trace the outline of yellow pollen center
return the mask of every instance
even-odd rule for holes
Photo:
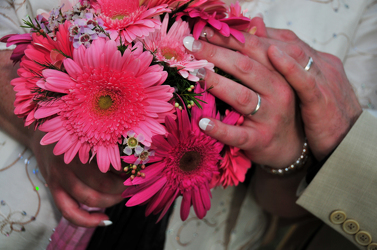
[[[126,15],[117,15],[111,18],[114,20],[123,20],[124,17],[126,17]]]
[[[136,147],[138,143],[138,142],[135,138],[131,137],[133,138],[129,138],[128,141],[128,145],[131,147]]]
[[[166,53],[165,55],[164,53],[164,57],[167,59],[170,59],[176,56],[171,53]]]
[[[106,110],[112,106],[113,102],[110,96],[108,95],[104,96],[101,96],[99,99],[98,104],[100,108],[100,109],[105,110]]]

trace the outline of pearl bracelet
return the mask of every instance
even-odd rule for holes
[[[287,167],[283,168],[274,168],[262,165],[260,165],[262,169],[263,169],[269,173],[279,175],[284,175],[289,174],[296,171],[300,169],[304,166],[307,161],[309,157],[309,151],[307,141],[305,138],[305,144],[304,142],[303,148],[301,154],[297,160],[292,164]]]

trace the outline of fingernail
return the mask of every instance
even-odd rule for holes
[[[214,124],[210,119],[206,118],[202,118],[199,123],[199,127],[204,131],[208,131],[207,132],[213,129],[214,125]]]
[[[262,13],[257,13],[255,17],[259,17],[263,19],[264,17]]]
[[[204,79],[206,75],[206,71],[205,68],[200,68],[197,73],[196,76],[200,78],[200,79]]]
[[[211,28],[205,27],[202,31],[200,35],[200,37],[206,38],[210,38],[213,37],[214,33],[214,32]]]
[[[257,27],[256,26],[252,27],[249,31],[249,34],[254,35],[257,31]]]
[[[200,50],[202,45],[200,41],[196,40],[192,37],[190,36],[188,36],[184,38],[183,43],[186,48],[190,51],[195,52]]]
[[[101,221],[98,225],[98,226],[105,227],[113,224],[112,221],[108,220],[105,220]]]

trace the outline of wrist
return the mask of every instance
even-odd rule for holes
[[[293,173],[298,171],[303,168],[309,164],[311,165],[313,163],[314,159],[309,149],[306,138],[303,144],[300,155],[290,165],[286,165],[285,167],[279,168],[262,165],[260,165],[262,169],[271,174],[278,175],[285,175]]]

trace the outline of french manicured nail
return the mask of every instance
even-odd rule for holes
[[[188,37],[185,37],[183,41],[184,45],[189,51],[196,52],[200,50],[202,46],[201,42],[197,40],[196,41],[193,37],[189,36],[186,36]]]
[[[200,37],[206,38],[210,38],[213,37],[214,33],[214,32],[211,28],[205,27],[202,31],[200,35]]]
[[[112,221],[108,220],[105,220],[101,221],[98,225],[98,226],[105,227],[113,224]]]
[[[210,119],[206,118],[202,118],[199,123],[199,127],[203,130],[208,132],[209,131],[213,129],[214,125],[214,124]]]
[[[197,73],[196,76],[200,78],[200,79],[204,79],[206,75],[206,71],[205,68],[200,68]]]

